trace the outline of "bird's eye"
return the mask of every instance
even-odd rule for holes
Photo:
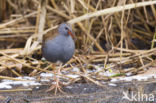
[[[66,30],[69,30],[67,29],[69,28],[65,27]]]

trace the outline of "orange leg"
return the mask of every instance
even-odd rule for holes
[[[62,84],[59,79],[59,76],[61,73],[62,64],[61,64],[57,71],[57,73],[54,77],[55,84],[51,85],[51,86],[47,91],[47,92],[51,91],[55,89],[55,96],[57,92],[58,91],[59,91],[64,94],[66,92],[63,92],[62,87],[59,85]]]

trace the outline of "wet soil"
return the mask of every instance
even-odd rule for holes
[[[123,82],[117,83],[117,86],[111,86],[107,84],[103,87],[101,87],[91,83],[75,83],[69,86],[64,87],[63,90],[67,93],[65,94],[58,93],[55,96],[53,92],[46,92],[46,91],[49,87],[48,85],[44,85],[32,87],[30,87],[34,89],[31,91],[9,92],[0,92],[0,103],[150,103],[156,103],[156,85],[155,80],[151,80],[151,82],[141,82],[135,81],[128,83]],[[124,93],[127,93],[127,97],[130,98],[128,99],[130,100],[122,98],[125,96]],[[145,94],[147,96],[143,98],[141,98],[141,94]],[[154,100],[148,98],[151,98],[151,95],[154,96]],[[136,97],[132,97],[133,94]],[[17,88],[22,88],[20,87],[19,87]]]

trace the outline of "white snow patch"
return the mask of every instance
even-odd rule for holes
[[[116,78],[112,78],[111,81],[112,82],[116,82],[120,80]]]
[[[66,88],[71,89],[73,87],[71,86],[66,86]]]
[[[40,59],[43,61],[47,60],[43,57]]]
[[[6,88],[7,89],[11,89],[12,87],[12,86],[4,83],[0,83],[0,89]]]
[[[156,75],[151,75],[155,78],[156,78]]]
[[[41,73],[40,76],[43,77],[51,77],[55,75],[51,73],[50,73]]]
[[[131,76],[132,74],[133,73],[130,72],[126,73],[126,76]]]
[[[117,84],[111,83],[107,84],[110,86],[115,86],[113,87],[117,86]]]
[[[111,76],[115,75],[117,73],[106,71],[105,72],[101,72],[98,74],[110,77]]]
[[[134,80],[143,81],[147,81],[149,78],[156,77],[156,75],[138,75],[134,76],[126,77],[112,78],[111,82],[124,81],[129,81],[127,82]]]
[[[40,89],[39,88],[37,85],[36,89]]]
[[[77,78],[81,76],[74,74],[67,74],[66,76],[73,78]]]
[[[118,79],[121,81],[131,81],[135,78],[131,77],[123,77]]]
[[[32,64],[38,64],[40,62],[36,61],[32,61]]]
[[[95,68],[97,72],[100,71],[104,70],[103,69],[103,67],[101,67],[98,65],[94,65]]]
[[[35,77],[23,76],[25,77],[17,77],[17,79],[21,79],[30,80],[36,80]]]
[[[39,81],[43,82],[49,82],[51,80],[49,79],[44,78]]]
[[[95,72],[95,70],[93,70],[87,69],[86,72],[89,73]]]
[[[16,81],[3,79],[1,83],[0,84],[0,88],[12,89],[11,88],[13,87],[10,85],[21,85],[25,86],[38,85],[42,85],[34,80],[36,80],[36,79],[32,77],[17,77],[17,79],[24,79],[28,81]]]
[[[86,88],[82,89],[86,91],[88,89]]]
[[[100,83],[105,84],[107,83],[103,81]]]
[[[80,71],[78,67],[74,67],[72,70],[75,72],[79,72]]]

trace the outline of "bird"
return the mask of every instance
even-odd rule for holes
[[[55,64],[59,64],[59,68],[57,69],[56,70],[57,74],[59,75],[61,71],[62,66],[68,62],[72,57],[74,55],[75,49],[75,43],[74,39],[75,37],[75,33],[73,33],[72,29],[70,25],[71,24],[65,23],[61,23],[57,29],[53,31],[49,32],[43,36],[42,47],[42,54],[45,59],[55,65]],[[63,92],[60,85],[62,83],[59,80],[59,76],[56,75],[54,76],[55,84],[50,85],[52,86],[47,90],[50,91],[51,91],[55,89],[55,94],[57,93],[57,89],[58,90],[63,93]],[[54,65],[53,67],[55,67]]]

